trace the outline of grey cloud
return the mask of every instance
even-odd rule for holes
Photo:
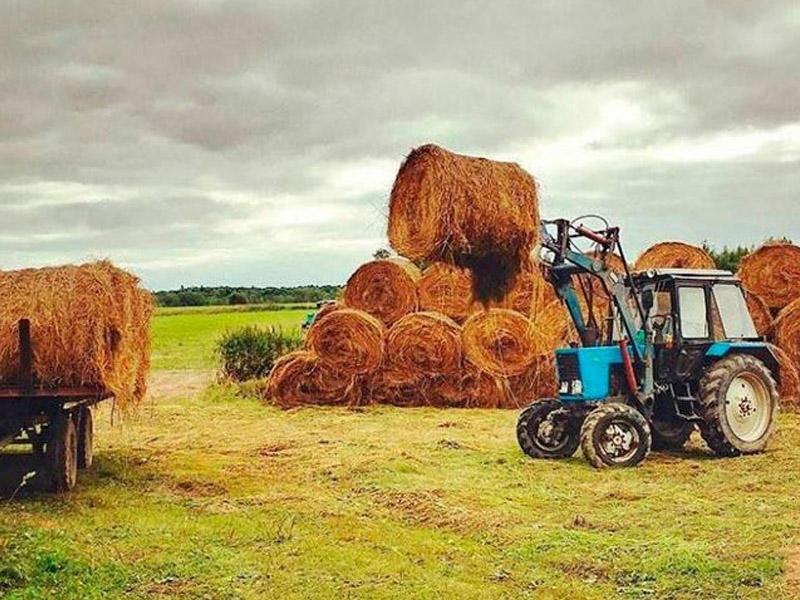
[[[795,63],[800,51],[800,12],[794,2],[752,3],[525,1],[396,2],[344,1],[194,2],[175,0],[112,3],[90,0],[78,3],[11,2],[0,10],[0,184],[14,184],[13,198],[0,190],[0,247],[21,264],[100,250],[132,263],[151,264],[158,251],[186,258],[219,242],[215,232],[281,202],[348,204],[354,218],[292,230],[299,248],[310,235],[325,240],[375,239],[383,233],[382,213],[389,188],[342,199],[327,190],[329,175],[338,165],[385,159],[398,164],[410,147],[432,140],[458,150],[488,155],[506,154],[591,128],[591,106],[579,104],[576,97],[619,85],[619,97],[649,109],[650,122],[641,129],[612,131],[588,144],[598,154],[636,151],[695,136],[752,128],[773,128],[799,120],[800,84]],[[738,213],[759,219],[760,226],[737,235],[752,238],[770,225],[800,230],[796,216],[777,221],[747,206],[739,191],[760,188],[761,195],[780,207],[796,184],[792,165],[734,161],[730,165],[668,164],[646,163],[588,166],[551,174],[543,168],[547,210],[591,208],[597,198],[639,195],[638,199],[604,206],[629,222],[635,244],[646,243],[651,217],[636,214],[639,206],[672,203],[676,186],[686,201],[708,206],[735,198]],[[107,202],[88,204],[77,198],[21,214],[32,195],[24,189],[42,182],[73,182],[110,190]],[[280,282],[289,275],[274,259],[264,266],[208,264],[208,281],[237,272],[243,281],[266,268]],[[238,239],[231,252],[247,246],[260,253],[279,233],[266,226],[260,237]],[[40,232],[38,248],[1,242],[4,232]],[[183,269],[147,268],[151,281],[179,283]],[[713,216],[712,208],[702,217],[679,214],[667,222],[678,238],[682,227]],[[343,263],[354,264],[365,251],[356,246],[341,253]],[[62,226],[75,234],[67,239],[41,236]],[[216,201],[222,195],[248,197],[250,205]],[[298,278],[319,275],[311,258]],[[715,238],[733,239],[727,230]],[[537,164],[524,165],[538,175]]]

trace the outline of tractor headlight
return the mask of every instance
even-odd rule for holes
[[[571,395],[581,395],[583,391],[582,386],[582,381],[578,379],[569,380],[561,381],[559,386],[559,390],[560,394]]]

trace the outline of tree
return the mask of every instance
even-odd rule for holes
[[[378,248],[373,255],[374,259],[378,260],[383,259],[387,259],[391,257],[391,251],[385,248]]]
[[[233,292],[228,297],[228,304],[233,305],[244,305],[248,304],[248,300],[246,296],[242,293],[238,292]]]

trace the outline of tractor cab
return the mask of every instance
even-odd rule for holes
[[[758,335],[747,305],[740,280],[728,271],[716,270],[658,269],[633,274],[634,285],[650,307],[646,315],[653,334],[655,381],[660,383],[685,382],[701,378],[704,364],[733,352],[745,352],[756,355],[777,376],[778,364],[762,338]]]

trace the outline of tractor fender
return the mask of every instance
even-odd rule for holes
[[[739,342],[716,342],[711,345],[706,352],[705,357],[714,362],[730,354],[744,354],[753,356],[761,360],[770,371],[779,383],[780,381],[780,372],[778,360],[768,344],[764,342],[744,341]]]

